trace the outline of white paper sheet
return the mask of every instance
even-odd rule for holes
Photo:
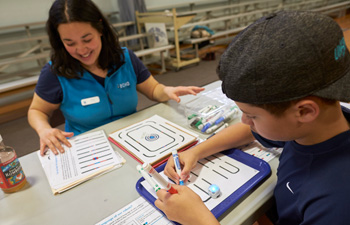
[[[37,152],[43,168],[50,184],[51,188],[57,190],[80,180],[85,181],[83,180],[96,174],[102,173],[121,166],[125,162],[124,158],[113,150],[103,130],[78,136],[68,139],[72,146],[71,149],[64,145],[65,153],[56,155],[53,154],[51,150],[48,150],[44,157],[40,156],[40,151]]]
[[[242,151],[268,162],[274,158],[279,156],[281,153],[283,149],[284,148],[266,148],[261,145],[258,141],[254,141],[246,146],[242,147]]]
[[[95,224],[98,225],[117,225],[121,224],[130,225],[172,225],[173,223],[171,222],[152,205],[143,198],[140,197],[128,205],[124,207],[108,217]]]

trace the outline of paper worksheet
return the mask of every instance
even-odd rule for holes
[[[247,153],[256,157],[264,160],[267,162],[268,162],[274,158],[279,156],[282,152],[283,148],[266,148],[259,143],[258,141],[255,141],[243,147],[242,146],[241,150]]]
[[[148,203],[144,198],[140,197],[128,205],[124,207],[108,217],[95,224],[98,225],[116,225],[120,224],[131,225],[172,225],[174,224],[170,221],[153,206],[149,203]]]
[[[39,150],[37,153],[43,168],[54,194],[62,192],[93,177],[122,166],[125,160],[121,155],[113,150],[103,130],[77,136],[69,139],[72,147],[63,146],[65,151],[63,154],[54,155],[51,150],[46,152],[45,156],[41,156]]]

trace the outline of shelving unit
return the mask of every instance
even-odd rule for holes
[[[195,16],[195,14],[182,15],[178,15],[174,7],[171,12],[156,12],[140,13],[136,10],[136,16],[138,32],[142,34],[142,29],[145,25],[145,23],[164,23],[169,26],[169,25],[174,27],[174,41],[176,57],[171,59],[167,64],[173,67],[178,70],[182,67],[192,64],[198,63],[200,60],[197,56],[191,59],[185,60],[181,59],[180,48],[180,44],[178,32],[179,28],[187,23],[192,20]]]

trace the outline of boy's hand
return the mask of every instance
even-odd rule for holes
[[[195,167],[198,160],[197,156],[190,150],[189,150],[179,153],[178,154],[180,163],[182,168],[181,173],[181,179],[185,182],[188,180],[191,170]],[[175,169],[174,160],[172,156],[169,157],[166,167],[164,169],[164,174],[174,181],[178,184],[179,184],[179,180],[180,178]]]
[[[172,185],[178,192],[178,194],[171,194],[163,189],[157,191],[158,198],[155,202],[156,207],[157,207],[164,212],[169,220],[176,221],[184,225],[189,224],[199,224],[204,225],[208,224],[212,225],[219,224],[214,216],[204,204],[200,197],[188,187],[184,186]]]

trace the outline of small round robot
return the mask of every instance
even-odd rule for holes
[[[213,184],[209,186],[208,191],[209,196],[210,196],[214,199],[218,198],[221,194],[221,192],[219,186],[215,184]]]

